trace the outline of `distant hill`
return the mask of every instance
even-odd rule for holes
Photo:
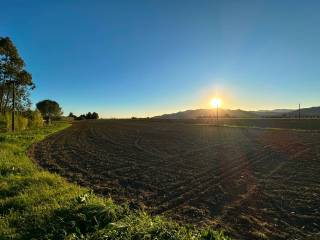
[[[300,110],[301,116],[302,117],[320,117],[320,107],[311,107],[309,108],[303,108]],[[299,116],[299,112],[300,111],[296,110],[285,114],[285,116],[290,117],[297,117]]]
[[[223,117],[238,118],[255,118],[290,117],[298,117],[298,110],[286,109],[265,110],[251,111],[247,111],[239,109],[235,110],[223,109],[219,109],[219,116],[223,118]],[[216,117],[216,109],[198,109],[194,110],[190,110],[182,111],[176,113],[166,114],[160,116],[156,116],[153,118],[162,119],[189,119],[208,118],[212,118]],[[312,107],[310,108],[305,108],[301,109],[301,117],[320,117],[320,107]]]
[[[266,110],[250,111],[261,117],[280,117],[285,115],[295,110],[289,109],[276,109],[274,110]]]
[[[196,110],[188,110],[170,114],[166,114],[159,116],[154,117],[154,118],[165,119],[188,119],[207,118],[211,118],[216,117],[216,109],[198,109]],[[254,113],[255,112],[251,112],[238,109],[238,110],[219,109],[219,116],[224,117],[248,118],[254,118],[259,116]]]

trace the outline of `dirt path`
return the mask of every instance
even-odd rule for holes
[[[199,225],[210,224],[226,226],[233,235],[242,239],[320,239],[320,145],[320,133],[219,127],[161,121],[139,121],[105,120],[80,122],[68,129],[50,137],[34,147],[32,154],[41,166],[64,176],[70,180],[91,188],[99,194],[110,195],[118,202],[129,202],[131,206],[143,208],[151,213],[164,214],[180,221]]]

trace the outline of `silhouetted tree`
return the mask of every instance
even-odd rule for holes
[[[99,117],[98,113],[94,112],[93,112],[91,116],[92,116],[92,119],[99,119]]]
[[[74,115],[73,116],[75,120],[79,120],[92,119],[99,119],[99,117],[98,113],[94,112],[93,113],[89,112],[86,114],[82,114],[78,117]],[[72,113],[70,113],[69,116],[71,116],[70,114]]]
[[[92,115],[91,112],[88,112],[86,115],[86,119],[92,119]]]
[[[71,117],[75,119],[77,118],[76,114],[75,116],[71,111],[68,116],[69,117]]]
[[[55,117],[60,117],[63,113],[61,108],[57,102],[52,100],[45,100],[38,102],[36,105],[37,109],[39,110],[44,117],[48,124],[49,123],[50,123],[52,118]]]
[[[79,120],[85,120],[86,118],[87,117],[83,114],[82,114],[76,119]]]

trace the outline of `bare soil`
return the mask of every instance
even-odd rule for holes
[[[238,128],[159,120],[100,120],[80,122],[63,131],[51,136],[35,146],[31,152],[32,156],[42,167],[65,176],[69,180],[91,188],[97,193],[111,197],[118,203],[128,202],[131,207],[141,208],[153,214],[163,214],[180,222],[198,225],[208,224],[224,228],[236,238],[241,239],[320,239],[320,132],[302,132],[290,130],[271,130],[248,128]]]

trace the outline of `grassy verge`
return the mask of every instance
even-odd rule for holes
[[[98,197],[89,190],[67,182],[59,176],[40,169],[27,157],[26,152],[30,145],[53,133],[68,127],[67,123],[61,123],[45,128],[24,131],[19,133],[0,133],[0,239],[89,239],[93,240],[108,239],[134,239],[183,240],[191,239],[198,240],[229,239],[219,232],[208,229],[198,230],[188,226],[183,226],[160,217],[151,217],[142,211],[132,211],[128,207],[116,205],[109,199]]]

